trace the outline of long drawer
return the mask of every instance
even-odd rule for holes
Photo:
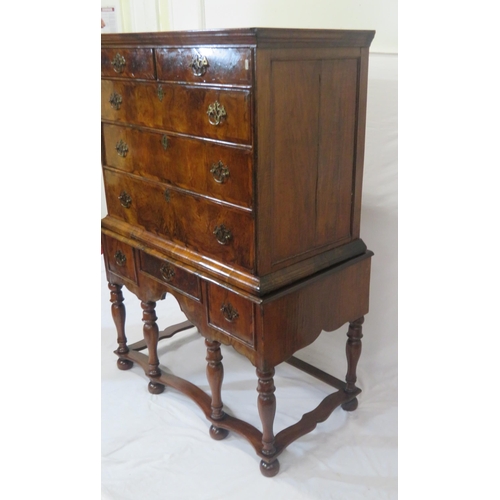
[[[167,183],[239,205],[246,207],[252,207],[252,153],[248,150],[220,145],[212,142],[171,135],[156,131],[144,130],[117,125],[103,124],[104,150],[104,164],[134,174]]]
[[[253,272],[255,259],[254,238],[254,222],[252,213],[220,205],[200,197],[176,190],[168,185],[143,179],[103,168],[106,189],[106,198],[109,215],[122,220],[134,226],[139,226],[150,232],[229,265],[238,266]]]
[[[104,120],[133,124],[186,134],[239,143],[251,144],[251,95],[249,90],[233,89],[211,89],[162,83],[151,83],[103,79],[101,83],[101,115]]]

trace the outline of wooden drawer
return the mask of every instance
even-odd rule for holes
[[[196,275],[185,270],[179,267],[168,260],[159,259],[140,251],[140,267],[141,271],[157,279],[162,283],[175,289],[197,300],[201,300],[201,292],[199,279]]]
[[[250,48],[223,48],[201,47],[199,48],[164,48],[156,50],[156,60],[158,80],[203,83],[232,84],[250,85],[252,81],[252,53]]]
[[[226,289],[211,283],[208,283],[208,320],[209,324],[223,331],[253,347],[254,347],[254,307],[252,302]]]
[[[155,79],[155,74],[153,54],[152,49],[128,49],[118,48],[116,49],[101,49],[101,76],[106,77],[120,77],[144,79]]]
[[[254,267],[254,223],[252,213],[220,205],[200,197],[176,190],[166,185],[103,168],[107,205],[109,214],[134,226],[140,226],[148,231],[207,256],[229,265],[239,266],[252,271]]]
[[[251,99],[249,90],[236,89],[226,90],[182,86],[178,85],[108,80],[101,80],[101,109],[102,119],[124,123],[140,125],[169,131],[221,140],[251,144]],[[225,115],[218,124],[212,124],[209,120],[215,123],[215,116],[209,117],[208,111],[217,108],[224,109]]]
[[[141,176],[164,182],[246,207],[252,207],[252,155],[250,151],[231,147],[222,146],[206,141],[164,134],[160,132],[156,132],[109,124],[103,124],[104,150],[104,164]]]
[[[103,235],[103,244],[106,262],[108,271],[120,277],[130,280],[137,284],[137,276],[133,248],[111,237]]]

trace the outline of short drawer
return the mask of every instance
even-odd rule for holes
[[[103,235],[103,248],[108,271],[118,276],[132,281],[137,284],[137,275],[133,248],[111,237]]]
[[[252,79],[252,53],[250,48],[224,48],[200,47],[198,48],[165,48],[156,50],[156,60],[158,80],[203,83],[251,85]]]
[[[195,299],[200,300],[201,296],[200,283],[199,279],[196,275],[185,270],[168,260],[159,259],[141,251],[140,253],[140,267],[141,271],[155,278],[164,284],[173,288]]]
[[[211,142],[122,126],[107,124],[103,124],[104,148],[104,163],[123,171],[160,181],[246,207],[252,207],[252,152],[242,149],[218,145]]]
[[[166,184],[150,181],[105,168],[103,170],[108,211],[110,215],[134,226],[139,226],[152,233],[203,255],[217,260],[227,265],[236,266],[253,271],[255,258],[254,233],[254,222],[252,212],[221,205],[199,196],[179,191]]]
[[[225,332],[251,346],[254,347],[254,306],[252,302],[222,287],[209,283],[208,286],[208,320],[210,325]]]
[[[116,49],[101,49],[101,76],[106,77],[119,77],[143,79],[155,79],[155,73],[153,53],[152,49],[132,49],[118,48]]]
[[[235,89],[213,89],[167,84],[109,80],[103,79],[101,83],[101,115],[103,120],[146,126],[163,130],[233,142],[251,144],[251,95],[249,90]]]

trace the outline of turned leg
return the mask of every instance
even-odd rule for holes
[[[162,373],[159,369],[159,360],[157,354],[157,348],[159,336],[159,330],[156,322],[157,318],[155,311],[156,302],[150,301],[145,302],[141,300],[141,306],[143,310],[143,320],[144,324],[143,329],[144,338],[148,349],[149,357],[149,368],[147,374],[151,378],[159,377]],[[164,389],[164,385],[156,382],[150,381],[148,387],[149,392],[153,394],[158,394],[162,393]]]
[[[279,461],[272,458],[276,451],[274,444],[273,424],[276,411],[276,399],[274,394],[275,388],[273,379],[274,373],[274,367],[271,371],[264,372],[257,369],[258,383],[257,392],[258,390],[258,408],[259,414],[262,424],[263,431],[262,436],[262,454],[269,457],[269,459],[263,459],[260,463],[260,469],[262,474],[267,477],[274,477],[279,471]]]
[[[354,392],[356,388],[355,384],[357,379],[356,374],[356,369],[360,356],[362,347],[361,338],[363,337],[362,332],[362,325],[364,321],[364,317],[362,317],[349,324],[349,329],[347,334],[348,338],[346,345],[347,365],[346,383],[345,392],[350,393]],[[357,398],[353,398],[352,400],[342,404],[342,408],[346,411],[353,411],[357,408],[358,404]]]
[[[223,405],[221,397],[221,390],[224,372],[223,371],[223,366],[221,362],[222,358],[219,342],[205,339],[205,344],[207,348],[207,364],[206,373],[212,396],[211,407],[211,418],[215,420],[222,420],[226,414],[222,411]],[[210,435],[213,439],[220,440],[224,439],[228,434],[228,430],[212,425],[210,428]]]
[[[127,339],[125,333],[125,326],[126,310],[123,302],[124,300],[122,292],[122,285],[118,284],[108,283],[108,287],[110,291],[110,297],[112,317],[116,327],[118,348],[115,352],[119,357],[117,363],[118,368],[122,370],[128,370],[133,366],[133,362],[127,359],[121,358],[119,354],[125,354],[129,352],[129,349],[127,345]]]

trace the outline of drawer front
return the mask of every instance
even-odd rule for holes
[[[201,47],[199,48],[165,48],[156,50],[156,59],[158,79],[166,81],[176,81],[200,83],[235,84],[250,85],[252,81],[252,56],[251,49],[237,48],[221,48]]]
[[[195,275],[177,266],[170,261],[156,258],[143,252],[140,252],[140,267],[141,271],[155,278],[164,284],[173,288],[197,300],[201,300],[201,291],[199,278]]]
[[[254,347],[254,326],[253,303],[250,301],[234,293],[216,285],[208,283],[208,318],[209,324]]]
[[[123,278],[128,279],[137,284],[137,276],[133,248],[111,237],[103,235],[104,243],[104,248],[108,270],[114,274]]]
[[[101,49],[101,76],[106,77],[119,77],[145,79],[155,79],[155,74],[153,54],[152,49],[125,49],[119,48],[117,49]]]
[[[103,124],[104,148],[105,164],[130,173],[167,183],[246,207],[252,207],[252,156],[251,152],[236,148],[217,145],[210,142],[109,124]]]
[[[140,125],[175,132],[221,140],[251,144],[251,137],[250,92],[246,90],[228,90],[200,88],[166,84],[107,80],[101,80],[101,113],[104,120]]]
[[[103,170],[106,189],[106,200],[109,214],[132,225],[142,227],[148,231],[226,264],[240,267],[252,271],[254,267],[254,221],[251,213],[219,205],[202,198],[178,191],[166,185],[115,172],[104,168]]]

